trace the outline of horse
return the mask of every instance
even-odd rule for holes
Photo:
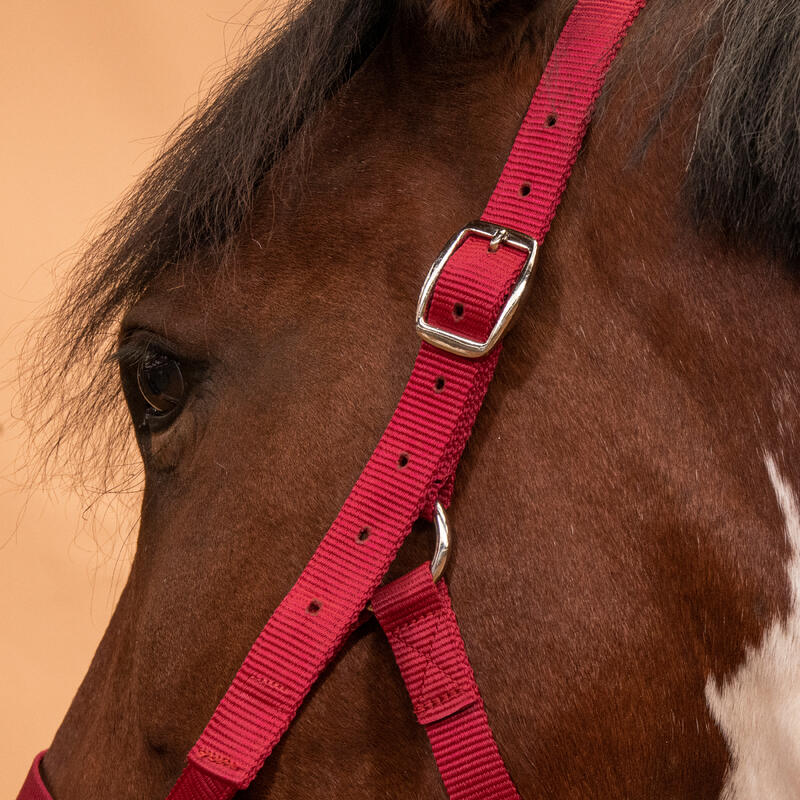
[[[799,14],[779,0],[654,0],[636,19],[610,75],[540,260],[530,297],[511,335],[462,462],[450,514],[456,538],[446,577],[498,745],[522,797],[790,799],[800,792],[800,590],[798,274],[800,243]],[[572,2],[565,0],[312,0],[290,8],[255,44],[250,56],[174,136],[79,263],[42,357],[43,395],[55,400],[58,443],[79,425],[107,426],[122,393],[145,473],[140,525],[131,573],[83,683],[41,764],[43,779],[57,800],[163,798],[262,625],[296,579],[348,493],[387,423],[417,349],[412,312],[428,266],[451,234],[481,213]],[[251,798],[444,798],[443,788],[377,624],[365,617],[245,796]],[[397,576],[425,561],[431,548],[429,526],[419,524],[392,567]],[[95,369],[85,390],[63,389],[76,365]]]

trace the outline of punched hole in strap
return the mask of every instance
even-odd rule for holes
[[[315,600],[310,601],[307,607],[307,612],[312,615],[315,615],[319,613],[322,607],[322,603],[318,600],[314,599]]]

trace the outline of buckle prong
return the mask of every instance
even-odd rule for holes
[[[416,311],[416,330],[423,340],[434,346],[454,354],[470,358],[478,358],[490,352],[505,334],[529,289],[530,279],[534,271],[538,252],[538,242],[526,234],[489,222],[481,220],[470,223],[454,235],[433,263],[421,289]],[[526,258],[516,282],[508,296],[487,339],[483,342],[474,340],[443,329],[429,323],[426,318],[431,299],[439,278],[448,261],[466,238],[472,234],[489,239],[488,251],[496,252],[502,244],[524,251]]]
[[[505,228],[501,228],[491,238],[488,248],[490,252],[496,252],[499,248],[508,238],[508,232]]]

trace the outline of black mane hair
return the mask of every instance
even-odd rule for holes
[[[696,223],[709,226],[733,244],[743,244],[768,250],[774,256],[796,267],[800,259],[800,6],[780,0],[714,0],[703,28],[704,39],[719,42],[691,144],[685,189]]]
[[[60,451],[85,476],[97,477],[98,462],[86,458],[94,453],[103,456],[101,486],[120,486],[119,461],[109,443],[129,439],[113,361],[108,358],[119,318],[162,271],[202,254],[220,255],[247,218],[258,187],[285,146],[362,63],[386,31],[401,1],[419,14],[424,0],[293,0],[280,19],[261,34],[239,65],[170,137],[160,155],[128,193],[78,261],[66,290],[47,325],[30,342],[22,395],[27,419],[37,421],[32,433],[47,462]],[[790,263],[800,259],[800,11],[784,0],[714,0],[704,8],[684,0],[665,0],[644,11],[641,23],[656,37],[679,15],[684,4],[698,20],[676,59],[676,77],[664,107],[675,101],[689,77],[699,75],[705,84],[696,129],[687,132],[686,196],[697,224],[766,248]],[[446,29],[446,0],[426,0],[438,9],[434,25]],[[461,46],[469,48],[480,25],[472,20],[472,35],[462,37]]]

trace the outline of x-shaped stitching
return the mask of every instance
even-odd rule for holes
[[[463,675],[454,675],[446,670],[438,663],[433,655],[434,648],[439,640],[439,633],[442,626],[446,621],[447,609],[442,607],[435,613],[436,623],[433,633],[429,635],[428,640],[424,645],[410,642],[406,636],[400,633],[398,628],[390,635],[401,643],[403,647],[416,653],[423,661],[425,667],[419,693],[415,693],[419,699],[419,703],[429,703],[425,695],[425,691],[432,674],[437,671],[447,683],[446,688],[439,694],[446,694],[454,689],[463,689]],[[448,646],[440,649],[440,653],[445,654],[453,651],[448,642]],[[401,626],[406,629],[413,626]]]

